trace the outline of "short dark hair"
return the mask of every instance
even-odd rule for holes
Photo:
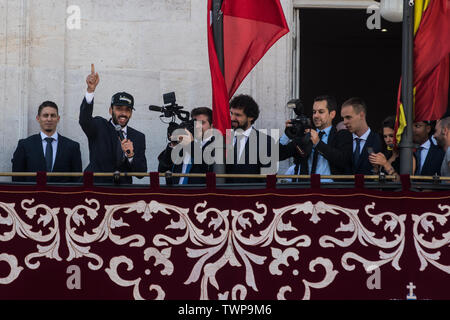
[[[440,119],[440,124],[441,128],[446,128],[450,129],[450,116],[447,116],[447,117]]]
[[[198,108],[194,108],[191,112],[191,116],[192,118],[199,115],[203,115],[207,116],[208,121],[211,126],[213,122],[213,113],[211,109],[207,107],[196,107]]]
[[[343,108],[347,106],[352,106],[353,110],[354,108],[355,113],[359,114],[362,110],[367,117],[367,106],[363,99],[362,99],[358,97],[354,97],[347,100],[343,103],[341,108]]]
[[[58,114],[58,107],[55,102],[50,101],[46,101],[42,103],[38,108],[38,117],[41,113],[43,108],[48,107],[50,107],[56,109],[56,110]]]
[[[255,101],[251,96],[243,94],[233,97],[233,98],[230,103],[230,109],[233,108],[243,110],[244,114],[248,117],[250,117],[254,118],[251,123],[253,124],[258,118],[260,113],[258,104]]]
[[[390,128],[394,130],[395,128],[395,116],[387,116],[382,122],[381,129],[386,128]]]
[[[323,101],[327,100],[327,108],[329,112],[338,110],[337,109],[337,102],[335,98],[335,97],[328,95],[322,95],[315,98],[314,97],[314,102]]]

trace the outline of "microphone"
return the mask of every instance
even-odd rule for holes
[[[119,125],[115,125],[115,130],[117,131],[120,141],[123,141],[125,138],[122,131],[122,127]],[[132,152],[130,150],[126,150],[126,153],[129,154]]]
[[[164,108],[157,106],[153,105],[150,105],[149,108],[150,111],[164,112]]]

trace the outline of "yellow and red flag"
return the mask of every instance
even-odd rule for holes
[[[414,121],[428,121],[440,119],[447,110],[449,82],[450,58],[450,1],[446,0],[415,0],[414,17],[414,115]],[[397,106],[396,129],[396,135],[397,143],[399,143],[406,124],[406,120],[403,107],[400,98],[401,89],[399,89],[399,96]]]
[[[224,134],[230,126],[229,101],[247,75],[273,45],[277,41],[289,31],[281,5],[279,0],[223,0],[222,7],[223,17],[224,77],[219,66],[212,30],[211,15],[208,14],[208,47],[212,82],[213,100],[213,115],[214,127]],[[208,0],[208,13],[212,11],[212,0]]]

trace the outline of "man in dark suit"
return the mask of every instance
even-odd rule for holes
[[[382,148],[382,144],[380,136],[375,132],[371,130],[367,124],[366,118],[367,114],[367,107],[364,101],[360,98],[355,97],[349,99],[342,104],[341,111],[341,115],[344,121],[346,128],[352,133],[353,139],[353,174],[373,175],[376,171],[368,159],[369,154],[381,152]]]
[[[144,134],[128,126],[134,107],[134,100],[133,96],[125,92],[116,93],[112,98],[111,104],[109,110],[112,119],[107,120],[100,116],[92,117],[94,102],[94,93],[99,81],[99,76],[95,71],[94,64],[91,67],[91,74],[86,78],[87,86],[87,91],[80,108],[79,122],[88,139],[89,147],[89,158],[90,162],[84,171],[95,172],[147,172],[147,163],[145,155],[145,149],[146,147]],[[97,177],[93,180],[98,183],[112,183],[114,178],[106,177]],[[118,183],[132,184],[132,177],[128,176],[126,177],[120,177]]]
[[[278,167],[278,160],[283,160],[294,155],[296,151],[294,141],[286,145],[277,144],[271,136],[266,134],[260,130],[256,130],[253,125],[259,116],[259,106],[251,96],[242,94],[234,97],[230,103],[231,125],[233,131],[232,144],[227,145],[226,174],[276,174]],[[226,183],[256,183],[263,181],[259,179],[249,178],[227,178]]]
[[[330,175],[351,174],[352,166],[352,136],[349,131],[345,130],[337,131],[336,127],[331,124],[336,115],[337,104],[335,98],[328,95],[315,97],[313,107],[313,115],[312,119],[316,130],[309,130],[310,134],[309,147],[304,146],[303,149],[312,150],[309,156],[302,158],[299,164],[295,168],[299,169],[291,173],[300,174],[313,174]],[[332,182],[332,180],[322,179],[323,182]]]
[[[39,107],[36,119],[40,125],[41,129],[40,133],[18,141],[18,145],[14,153],[12,161],[12,172],[82,172],[82,167],[81,156],[79,143],[60,135],[56,130],[60,118],[57,105],[53,102],[49,101],[45,101]],[[47,182],[78,182],[82,179],[78,177],[48,177]],[[20,182],[32,182],[36,180],[34,177],[13,177],[11,181]]]
[[[440,175],[441,166],[445,154],[444,150],[435,144],[431,138],[432,129],[430,121],[418,121],[413,123],[413,142],[419,146],[414,153],[415,161],[415,166],[414,175],[431,176],[436,175],[434,174]]]
[[[207,107],[194,108],[191,112],[191,116],[195,124],[196,132],[193,137],[191,133],[187,131],[182,135],[176,137],[175,141],[171,141],[163,152],[158,157],[159,162],[158,169],[159,172],[165,172],[169,171],[173,173],[202,173],[213,172],[214,163],[208,163],[204,157],[204,151],[214,140],[212,133],[212,110]],[[167,184],[205,184],[207,179],[198,177],[181,177],[183,178],[173,177],[167,180]],[[177,143],[183,143],[189,146],[182,150],[188,150],[181,163],[174,164],[172,160],[172,152]],[[210,155],[214,158],[214,152]],[[201,156],[198,160],[196,158]]]

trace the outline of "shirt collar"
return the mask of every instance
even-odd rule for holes
[[[358,137],[355,133],[351,134],[353,135],[353,140],[357,138],[362,140],[366,141],[368,137],[371,132],[371,130],[369,127],[368,130],[360,137]]]
[[[247,130],[243,131],[242,135],[248,138],[250,135],[253,128],[253,126],[250,126]],[[235,133],[236,136],[236,131],[234,131]]]
[[[326,128],[321,130],[317,129],[316,129],[318,133],[321,131],[323,131],[325,134],[325,136],[329,136],[332,126],[330,124],[330,126]]]
[[[212,135],[207,138],[202,140],[201,143],[202,147],[209,141],[214,137]]]
[[[430,141],[429,139],[421,145],[422,148],[428,150],[430,147]]]
[[[42,131],[40,132],[41,140],[46,140],[44,139],[50,137],[44,133]],[[56,131],[51,137],[52,138],[56,141],[58,141],[58,134]]]

